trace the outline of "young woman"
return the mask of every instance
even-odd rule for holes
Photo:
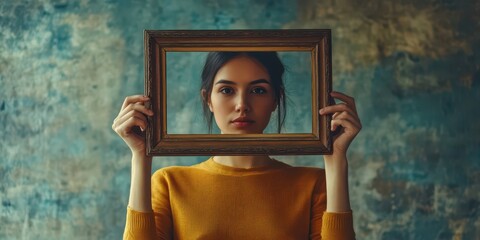
[[[151,176],[151,157],[146,156],[144,139],[141,132],[147,127],[146,116],[153,116],[153,112],[143,105],[150,99],[140,95],[127,97],[112,127],[128,145],[132,152],[132,169],[130,194],[124,238],[129,239],[353,239],[354,235],[348,190],[348,166],[346,154],[349,145],[361,129],[361,124],[357,114],[354,99],[339,92],[332,92],[331,96],[344,102],[319,109],[319,115],[332,114],[332,132],[341,126],[341,131],[334,137],[332,155],[324,155],[325,169],[305,167],[293,167],[266,156],[214,156],[199,164],[187,167],[169,167],[158,170]],[[279,130],[283,122],[285,109],[282,76],[285,69],[275,52],[218,52],[209,54],[202,75],[202,95],[207,121],[211,123],[213,118],[223,134],[239,134],[262,133],[269,122],[272,112],[278,109]]]

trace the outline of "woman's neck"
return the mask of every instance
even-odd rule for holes
[[[266,155],[261,155],[263,156],[215,156],[213,157],[213,161],[222,165],[238,168],[251,168],[267,166],[273,163],[273,161],[270,157]]]

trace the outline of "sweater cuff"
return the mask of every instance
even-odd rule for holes
[[[126,225],[126,229],[134,229],[138,230],[142,229],[154,229],[155,227],[155,223],[153,211],[149,212],[142,212],[134,210],[129,207],[127,207]]]
[[[321,236],[325,239],[355,239],[355,236],[353,226],[353,219],[352,212],[351,211],[347,212],[324,212],[322,222],[323,222],[322,233],[328,233],[327,236]]]

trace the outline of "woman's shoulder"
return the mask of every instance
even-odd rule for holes
[[[274,160],[285,166],[284,170],[291,171],[301,173],[310,174],[323,175],[325,174],[325,170],[323,168],[311,166],[299,166],[288,164],[279,160],[275,159]]]
[[[287,172],[300,176],[304,177],[317,179],[320,178],[325,178],[325,171],[323,168],[307,166],[291,166],[287,171]]]
[[[195,171],[195,166],[199,164],[194,164],[196,165],[186,166],[171,166],[163,167],[159,169],[156,170],[153,175],[154,177],[156,176],[158,177],[163,176],[167,176],[179,174],[186,173],[193,171]]]

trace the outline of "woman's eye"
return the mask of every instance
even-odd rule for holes
[[[252,93],[257,94],[265,94],[267,92],[266,89],[262,88],[258,88],[260,87],[252,89]]]
[[[231,88],[222,88],[221,90],[220,88],[220,93],[226,94],[230,94],[234,92],[233,91]]]

